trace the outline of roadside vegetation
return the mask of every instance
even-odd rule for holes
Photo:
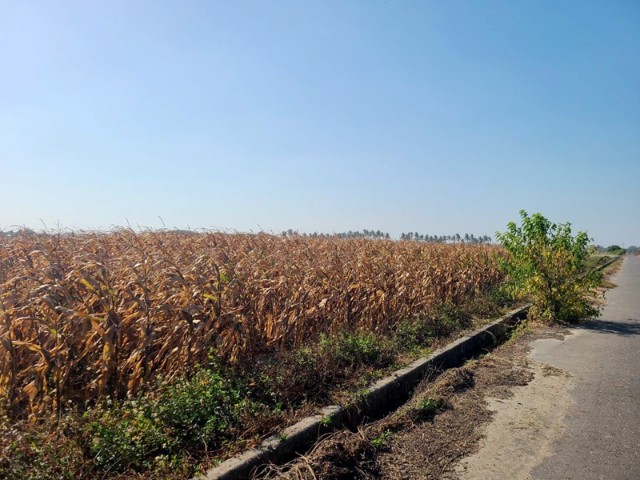
[[[555,224],[538,213],[529,216],[523,209],[520,213],[521,225],[511,222],[507,225],[507,231],[495,235],[508,254],[499,260],[506,275],[506,290],[511,296],[528,298],[532,303],[529,316],[547,321],[568,322],[575,322],[595,316],[600,312],[590,301],[602,279],[602,273],[588,268],[587,261],[595,251],[586,232],[579,232],[573,237],[570,223]]]
[[[361,478],[439,478],[452,475],[458,470],[452,466],[458,459],[476,451],[483,434],[478,427],[490,417],[484,398],[509,398],[513,387],[525,385],[534,377],[527,360],[528,344],[522,340],[532,329],[557,332],[556,327],[522,322],[512,333],[509,341],[495,351],[468,361],[463,367],[450,369],[422,384],[407,403],[386,417],[361,426],[356,432],[343,429],[320,439],[309,452],[282,466],[267,466],[258,479],[281,479],[351,478],[355,471]],[[500,258],[506,277],[502,289],[504,294],[533,302],[531,316],[550,322],[574,322],[595,314],[591,294],[600,285],[601,275],[592,270],[618,257],[619,248],[610,248],[596,253],[585,233],[572,234],[569,224],[554,224],[540,214],[529,215],[523,210],[521,226],[510,222],[505,233],[496,234],[506,250]],[[545,365],[544,377],[562,375],[560,370]],[[617,268],[615,264],[606,271]]]
[[[349,403],[372,381],[474,324],[474,317],[494,317],[524,298],[533,301],[532,314],[542,319],[572,322],[597,312],[586,300],[599,278],[588,265],[592,251],[585,233],[572,236],[569,224],[555,225],[540,215],[522,214],[522,227],[509,223],[507,232],[496,235],[503,247],[475,242],[448,244],[415,234],[395,242],[379,231],[349,236],[241,234],[117,230],[109,233],[19,234],[0,237],[0,477],[9,479],[108,478],[186,478],[282,429],[285,425],[328,403]],[[427,417],[443,408],[437,399],[426,399],[418,408]],[[384,431],[372,444],[382,450],[388,439]]]
[[[625,254],[628,250],[624,248],[614,244],[607,247],[602,252],[606,255],[617,256]]]
[[[585,261],[584,266],[585,270],[592,270],[602,266],[611,261],[627,253],[633,253],[633,247],[626,249],[616,245],[611,245],[607,247],[596,246],[595,250]]]
[[[199,465],[206,466],[279,430],[285,423],[327,401],[348,401],[348,392],[364,388],[368,381],[472,323],[472,314],[485,317],[499,314],[506,301],[499,288],[504,276],[497,264],[504,251],[496,246],[431,243],[378,239],[176,232],[143,232],[121,230],[108,233],[87,233],[14,235],[0,239],[0,392],[3,401],[0,422],[0,478],[52,478],[141,477],[185,478],[196,473]]]

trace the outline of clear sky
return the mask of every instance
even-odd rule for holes
[[[10,229],[13,225],[107,229],[115,225],[162,227],[159,215],[167,227],[281,231],[290,228],[304,232],[379,229],[397,236],[400,232],[493,234],[524,209],[589,232],[598,244],[640,244],[640,5],[639,1],[453,1],[176,1],[17,1],[0,2],[0,228]]]

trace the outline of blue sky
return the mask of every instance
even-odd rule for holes
[[[107,229],[115,225],[161,227],[160,215],[167,227],[281,231],[290,228],[308,232],[378,229],[397,235],[401,232],[494,234],[525,209],[589,232],[598,244],[640,244],[640,4],[636,1],[275,1],[182,1],[36,2],[26,1],[0,2],[0,172],[0,229],[15,225]]]

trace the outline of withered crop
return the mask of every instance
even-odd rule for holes
[[[119,230],[107,233],[92,233],[24,235],[0,238],[0,394],[7,398],[13,414],[36,416],[59,412],[67,402],[92,401],[107,395],[118,399],[138,392],[160,373],[169,380],[206,361],[211,352],[230,363],[250,362],[268,352],[297,347],[320,336],[346,330],[359,330],[383,334],[408,317],[428,315],[444,303],[460,304],[495,285],[501,278],[495,258],[498,248],[484,245],[423,244],[409,241],[291,237],[257,234],[146,232]]]

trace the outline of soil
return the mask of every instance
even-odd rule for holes
[[[527,385],[515,388],[512,397],[507,400],[490,399],[489,406],[490,410],[495,413],[494,420],[486,426],[484,438],[477,453],[465,459],[455,467],[455,471],[460,479],[467,480],[528,480],[531,472],[545,458],[554,455],[553,445],[562,435],[565,429],[564,418],[569,407],[573,402],[567,390],[568,374],[561,370],[547,365],[533,362],[534,379]]]

